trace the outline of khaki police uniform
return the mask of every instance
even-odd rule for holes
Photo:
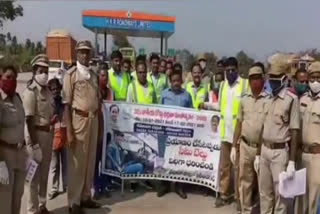
[[[40,207],[46,207],[47,185],[48,181],[48,177],[51,159],[52,150],[53,134],[50,125],[51,118],[53,114],[52,97],[50,92],[47,87],[42,87],[37,83],[33,80],[27,87],[23,94],[23,104],[25,111],[25,115],[34,117],[34,121],[36,142],[32,142],[29,134],[27,126],[25,126],[25,138],[27,146],[28,151],[32,151],[32,144],[39,144],[43,157],[31,182],[27,193],[28,198],[28,202],[27,207],[28,213],[33,214],[37,212]],[[32,62],[32,66],[39,65],[44,66],[48,66],[48,58],[44,55],[37,55]]]
[[[287,88],[283,88],[276,96],[271,97],[267,100],[266,117],[264,122],[263,137],[263,143],[261,149],[259,182],[260,198],[261,214],[270,214],[274,213],[285,214],[287,213],[287,209],[286,205],[280,196],[278,191],[279,175],[282,171],[286,171],[287,166],[289,159],[289,144],[291,140],[291,135],[290,130],[298,130],[300,127],[300,121],[299,102],[297,96],[290,92]],[[287,65],[278,63],[272,65],[269,74],[276,74],[278,75],[284,73],[287,69]]]
[[[99,98],[98,77],[92,70],[90,73],[90,79],[88,80],[83,78],[76,66],[68,70],[64,78],[63,90],[62,95],[64,103],[70,105],[72,108],[72,122],[75,138],[75,143],[68,148],[68,196],[69,206],[76,205],[80,206],[81,202],[91,199],[91,189],[93,181],[95,165],[98,133],[98,116]],[[77,45],[76,49],[87,49],[91,50],[91,44],[87,41],[80,41]]]
[[[238,117],[238,121],[242,124],[240,142],[240,149],[239,172],[239,189],[242,214],[251,214],[253,209],[254,201],[254,194],[258,189],[258,182],[257,175],[254,169],[254,164],[255,158],[257,154],[257,149],[260,143],[260,138],[262,131],[265,116],[266,100],[270,95],[263,90],[257,98],[254,97],[251,91],[243,96],[241,100],[239,113]],[[254,67],[249,70],[249,76],[257,74],[263,75],[262,70],[258,67]]]
[[[0,160],[5,162],[8,168],[9,174],[9,184],[7,185],[0,184],[0,213],[5,214],[19,214],[20,212],[21,202],[24,190],[24,184],[26,172],[25,168],[27,155],[24,144],[24,127],[25,115],[21,99],[17,94],[12,99],[5,94],[1,89],[0,91],[0,141]]]
[[[300,109],[302,121],[302,152],[301,163],[298,164],[303,168],[306,168],[307,172],[306,192],[307,193],[297,198],[296,203],[296,210],[295,214],[315,214],[317,211],[317,207],[319,202],[320,196],[320,175],[319,171],[320,161],[320,100],[320,94],[317,94],[315,97],[309,92],[300,98]],[[320,62],[314,62],[309,68],[309,74],[317,72],[320,72]]]

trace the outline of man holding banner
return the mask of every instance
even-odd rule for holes
[[[161,104],[166,105],[180,106],[181,107],[191,108],[193,107],[192,103],[192,99],[190,95],[186,90],[182,88],[182,71],[180,70],[174,70],[169,76],[171,87],[163,91],[161,97]],[[162,197],[164,195],[169,192],[170,187],[170,183],[165,181],[164,181],[159,188],[157,193],[158,197]],[[182,184],[177,183],[176,186],[176,191],[179,196],[184,199],[188,198],[187,197]],[[167,140],[167,136],[166,138],[165,136],[163,140]]]

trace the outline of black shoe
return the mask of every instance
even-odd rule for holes
[[[71,206],[73,207],[69,207],[69,213],[72,214],[85,214],[85,213],[82,208],[78,205],[74,204],[74,205]]]
[[[93,209],[97,209],[101,207],[101,204],[98,203],[90,199],[86,201],[82,201],[81,203],[81,207],[84,208]]]
[[[132,193],[136,192],[136,191],[138,188],[139,184],[137,183],[130,183],[130,192]]]
[[[223,199],[219,197],[218,197],[215,202],[215,207],[218,208],[225,206],[229,204],[230,204],[228,200]]]
[[[38,214],[50,214],[50,213],[45,206],[41,206],[40,208],[39,206],[39,209],[37,213]]]
[[[52,200],[58,196],[59,194],[59,192],[55,191],[53,192],[52,192],[48,195],[48,199],[51,200]]]
[[[176,193],[183,199],[187,199],[187,195],[182,187],[177,187],[176,189]]]
[[[157,193],[157,197],[161,197],[170,192],[170,188],[167,186],[161,186],[158,191]]]

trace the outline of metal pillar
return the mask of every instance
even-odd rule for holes
[[[164,53],[165,57],[168,57],[168,38],[166,35],[165,40],[165,55]]]
[[[107,58],[107,33],[105,30],[104,35],[104,60],[108,59]]]
[[[95,56],[97,56],[99,51],[98,48],[98,30],[99,29],[95,28]]]
[[[163,33],[161,33],[161,37],[160,46],[160,54],[162,57],[163,53]]]

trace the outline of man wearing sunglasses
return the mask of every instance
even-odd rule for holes
[[[301,168],[306,168],[307,174],[306,190],[306,194],[303,195],[297,198],[296,203],[296,213],[317,213],[317,207],[319,202],[320,196],[320,176],[319,172],[320,158],[320,136],[319,132],[320,128],[320,62],[314,62],[308,67],[309,83],[310,91],[302,96],[300,100],[300,111],[303,116],[302,119],[302,146],[301,144],[302,151],[301,164]]]
[[[286,74],[290,69],[287,58],[283,56],[279,56],[271,63],[269,71],[269,80],[272,91],[272,96],[268,99],[266,111],[266,115],[263,126],[262,137],[262,144],[257,151],[256,161],[260,162],[259,179],[260,203],[261,213],[272,213],[287,214],[287,206],[285,202],[281,197],[278,191],[279,178],[279,174],[284,171],[286,172],[287,179],[291,179],[294,177],[295,169],[295,160],[298,134],[300,127],[300,119],[299,102],[297,96],[287,89],[288,78]]]
[[[240,104],[240,100],[243,95],[247,92],[248,86],[248,81],[240,77],[238,71],[238,63],[237,58],[231,57],[226,60],[225,64],[225,68],[226,80],[221,83],[219,93],[219,108],[221,111],[220,132],[221,142],[220,171],[220,191],[221,197],[217,198],[215,205],[216,207],[220,207],[228,204],[232,202],[232,194],[230,190],[231,182],[231,175],[232,165],[230,155],[232,148],[233,138],[236,122],[238,116]],[[235,186],[235,200],[237,200],[237,210],[241,211],[240,210],[240,204],[239,199],[237,167],[238,165],[238,156],[235,162]],[[239,144],[236,144],[237,152],[239,149]]]

